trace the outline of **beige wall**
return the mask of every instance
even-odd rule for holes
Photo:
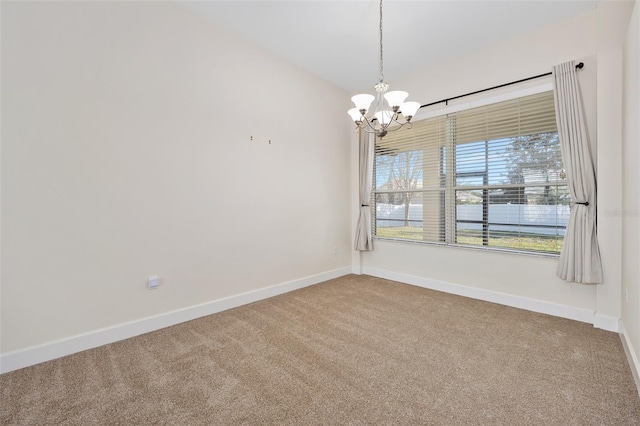
[[[1,353],[5,353],[144,318],[351,265],[349,158],[348,96],[344,92],[216,28],[170,2],[2,2],[2,218]],[[162,276],[160,289],[146,290],[146,277],[153,274]]]
[[[547,27],[538,31],[512,39],[416,74],[401,81],[392,82],[392,87],[408,91],[413,99],[426,103],[550,71],[552,66],[568,60],[583,61],[586,67],[578,73],[581,88],[589,133],[600,179],[599,194],[607,194],[603,199],[599,196],[599,210],[620,208],[620,196],[612,196],[611,192],[619,194],[621,159],[620,155],[621,143],[619,118],[598,131],[601,124],[598,105],[600,98],[609,101],[605,94],[610,93],[621,101],[621,78],[610,75],[617,70],[611,70],[605,80],[599,73],[599,37],[604,30],[614,31],[612,25],[621,25],[630,10],[626,5],[615,4],[604,12],[598,9]],[[614,224],[599,234],[604,266],[605,282],[600,286],[567,283],[554,276],[558,259],[498,253],[489,253],[466,249],[441,247],[388,241],[376,241],[376,250],[362,255],[364,269],[382,270],[435,280],[489,292],[496,292],[595,313],[594,322],[606,328],[616,328],[620,312],[620,258],[621,228]],[[468,102],[518,88],[512,87],[458,101]],[[549,82],[550,78],[542,78],[531,84]],[[617,72],[621,73],[621,62],[619,62]],[[598,303],[599,291],[603,300]]]
[[[627,35],[624,52],[624,109],[623,122],[624,126],[623,139],[623,185],[622,189],[623,201],[621,212],[617,216],[623,227],[622,254],[622,323],[627,334],[628,340],[636,356],[640,356],[640,188],[638,184],[640,180],[640,62],[640,4],[636,0]]]
[[[633,3],[628,1],[603,1],[598,4],[597,15],[597,74],[598,78],[597,91],[597,138],[599,142],[597,150],[598,170],[598,228],[603,267],[606,285],[598,286],[596,297],[596,312],[619,318],[621,314],[620,298],[621,294],[622,221],[616,215],[610,213],[620,209],[622,205],[622,192],[618,189],[623,185],[622,176],[622,88],[623,60],[622,51]]]

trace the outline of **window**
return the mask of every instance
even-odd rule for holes
[[[570,199],[564,173],[555,118],[553,92],[546,92],[414,122],[412,130],[392,133],[376,141],[372,208],[374,233],[375,237],[490,248],[508,249],[526,252],[559,253],[569,215]]]

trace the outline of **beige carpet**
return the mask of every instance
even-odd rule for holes
[[[350,275],[291,293],[0,376],[0,419],[3,424],[29,425],[154,424],[191,425],[419,425],[496,424],[511,425],[640,425],[640,402],[618,335],[586,324],[436,292],[371,277]]]

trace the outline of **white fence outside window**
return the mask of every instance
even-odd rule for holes
[[[565,229],[569,219],[570,207],[566,205],[501,204],[491,204],[489,208],[489,216],[488,221],[492,230],[511,232],[528,232],[547,235],[564,235]],[[376,226],[380,228],[405,226],[405,206],[380,203],[376,203]],[[482,204],[475,205],[456,205],[456,220],[482,220]],[[420,227],[423,220],[423,204],[410,204],[408,218],[410,226]],[[464,223],[457,223],[457,229],[482,229],[482,224]],[[522,226],[518,225],[535,225],[535,227]],[[506,225],[491,225],[495,223]]]

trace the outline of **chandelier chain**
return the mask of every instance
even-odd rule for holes
[[[383,2],[384,1],[380,0],[380,10],[379,31],[380,49],[380,53],[379,74],[379,81],[381,84],[384,80],[383,65]]]

